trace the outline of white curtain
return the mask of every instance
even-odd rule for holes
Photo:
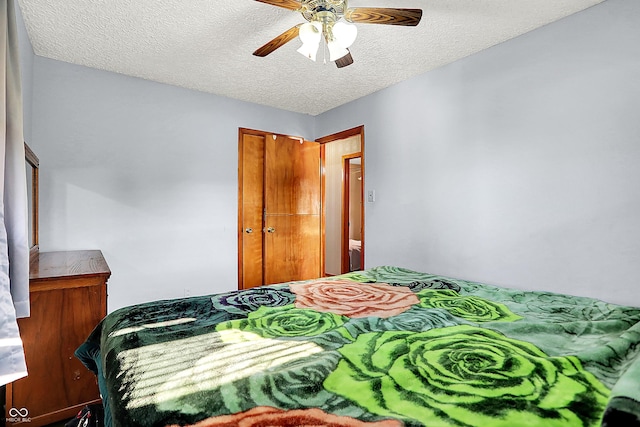
[[[27,210],[26,170],[23,133],[22,102],[15,9],[14,0],[0,0],[0,108],[0,190],[0,385],[6,384],[27,375],[24,353],[16,318],[29,316],[29,283],[28,278],[29,260]]]

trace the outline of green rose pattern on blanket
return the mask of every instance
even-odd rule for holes
[[[625,407],[639,400],[640,392],[630,391],[634,379],[624,378],[625,372],[640,372],[640,309],[618,306],[586,298],[500,288],[391,267],[382,267],[329,278],[263,287],[206,297],[212,309],[209,323],[203,319],[204,297],[196,300],[197,315],[186,310],[177,316],[196,319],[202,339],[213,332],[217,341],[201,351],[205,355],[169,380],[156,386],[168,396],[162,401],[145,400],[146,406],[123,408],[119,413],[135,419],[135,425],[191,424],[204,420],[221,420],[231,414],[253,414],[252,409],[260,407],[271,417],[286,411],[317,408],[330,417],[375,424],[396,420],[406,427],[598,427],[613,396],[623,398]],[[152,344],[158,328],[143,328],[144,308],[135,310],[134,322],[123,313],[114,317],[136,333],[132,336],[112,334],[108,338],[125,350],[134,349],[136,343]],[[142,359],[127,363],[127,375],[120,376],[116,386],[135,396],[135,383],[146,384],[157,380],[145,371],[147,365]],[[219,375],[204,382],[199,366],[215,366]],[[174,324],[174,334],[191,339],[186,325]],[[173,398],[171,392],[177,388],[189,391]],[[154,362],[164,355],[154,347]]]
[[[522,318],[514,314],[503,304],[498,303],[478,297],[470,296],[461,296],[457,292],[450,290],[425,290],[418,293],[421,302],[421,306],[427,308],[441,308],[449,312],[453,315],[474,322],[507,321],[514,321]]]
[[[508,338],[496,332],[471,326],[462,325],[437,329],[417,334],[405,332],[389,332],[362,334],[355,342],[338,350],[344,358],[324,382],[325,388],[359,403],[370,411],[382,415],[421,420],[430,420],[429,426],[535,426],[546,427],[597,426],[610,393],[593,375],[583,370],[578,359],[570,357],[550,358],[530,343]],[[581,408],[580,415],[573,411]]]

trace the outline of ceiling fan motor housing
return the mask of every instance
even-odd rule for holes
[[[337,22],[344,14],[347,8],[346,0],[302,0],[300,12],[306,20],[310,22],[317,21],[325,23]]]

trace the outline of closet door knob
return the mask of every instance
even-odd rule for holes
[[[245,231],[248,235],[249,234],[253,232],[253,229],[251,228],[246,228]]]
[[[265,230],[269,233],[274,233],[276,231],[275,228],[271,227],[269,227]]]

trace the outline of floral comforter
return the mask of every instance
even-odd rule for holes
[[[597,300],[558,294],[507,289],[389,267],[381,267],[331,278],[263,287],[217,295],[144,304],[121,309],[107,316],[89,339],[99,343],[109,404],[114,426],[158,426],[181,425],[214,426],[448,426],[508,427],[627,426],[640,425],[640,309],[609,304]]]

